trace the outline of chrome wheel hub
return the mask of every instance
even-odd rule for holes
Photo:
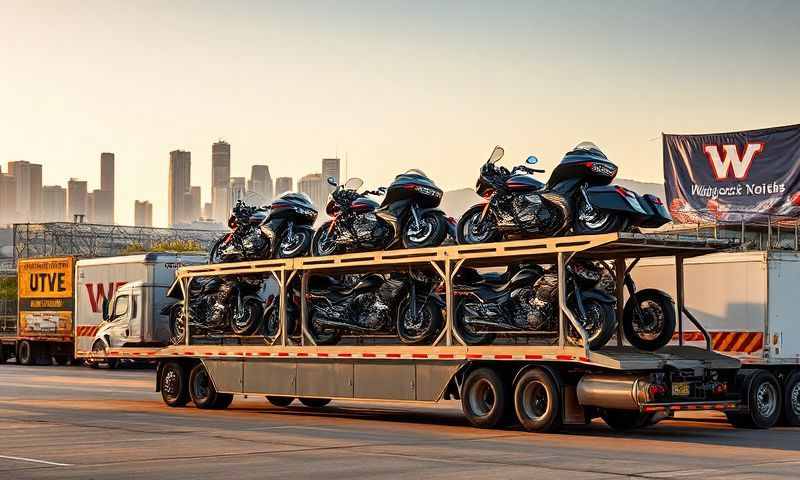
[[[770,383],[763,383],[758,388],[756,395],[756,407],[759,413],[764,417],[769,417],[773,415],[777,408],[777,391],[774,385]]]

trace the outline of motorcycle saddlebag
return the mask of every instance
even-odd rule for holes
[[[635,224],[639,224],[642,220],[648,216],[648,212],[644,209],[640,203],[636,193],[616,185],[609,185],[607,186],[598,186],[587,188],[586,191],[589,201],[594,208],[601,210],[608,210],[626,214],[633,219]]]

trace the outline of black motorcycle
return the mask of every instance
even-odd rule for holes
[[[301,296],[300,275],[297,275],[288,283],[286,295],[288,300],[286,310],[286,333],[287,337],[300,337]],[[264,319],[263,323],[264,327],[263,333],[266,338],[274,338],[279,334],[280,308],[280,299],[278,294],[268,296],[265,303],[264,312]]]
[[[259,328],[263,315],[263,303],[258,294],[261,288],[261,281],[237,277],[226,280],[231,283],[226,287],[226,281],[218,277],[196,278],[189,283],[189,326],[194,334],[221,335],[231,332],[238,335],[251,335]],[[167,292],[167,296],[178,300],[178,302],[167,305],[161,309],[161,315],[169,315],[170,339],[171,343],[176,345],[185,344],[187,332],[184,317],[184,299],[180,284],[177,280]],[[218,321],[214,320],[214,307],[217,302],[217,296],[222,288],[232,289],[225,315]]]
[[[351,179],[343,185],[337,185],[332,177],[327,180],[334,187],[325,211],[333,218],[319,227],[312,242],[312,254],[316,256],[330,255],[347,252],[387,249],[401,243],[406,248],[434,247],[443,243],[453,223],[439,207],[443,192],[420,170],[410,170],[397,176],[388,188],[375,191],[357,192],[364,182],[359,179]],[[379,195],[385,192],[385,196],[381,204],[369,199],[367,195]]]
[[[209,263],[215,263],[273,258],[292,258],[302,256],[308,252],[314,232],[312,228],[318,213],[305,193],[286,192],[273,200],[268,207],[256,207],[248,205],[240,200],[234,207],[227,225],[233,230],[219,239],[212,247],[209,257]]]
[[[403,343],[411,345],[429,344],[443,328],[443,299],[434,291],[438,282],[422,272],[412,271],[406,273],[347,275],[340,278],[322,275],[315,275],[309,279],[309,291],[307,295],[309,311],[308,331],[318,345],[332,345],[338,343],[344,333],[364,335],[386,334],[398,336]]]
[[[467,267],[456,276],[454,287],[454,326],[461,337],[469,345],[484,345],[492,343],[498,334],[517,334],[521,333],[558,334],[559,324],[558,276],[554,268],[543,270],[537,265],[527,265],[517,269],[510,267],[504,274],[482,273]],[[615,307],[616,299],[601,290],[594,288],[602,276],[600,270],[590,263],[574,261],[567,266],[567,304],[587,333],[590,349],[597,349],[606,344],[615,333],[616,319]],[[573,343],[580,344],[582,340],[578,331],[568,324],[567,335]]]
[[[557,236],[572,232],[576,234],[596,234],[623,231],[637,227],[656,228],[672,220],[660,199],[652,195],[639,195],[620,186],[610,184],[617,174],[617,168],[598,147],[590,142],[583,142],[567,153],[545,185],[532,175],[545,171],[521,165],[511,171],[495,164],[503,157],[504,150],[498,145],[481,169],[476,188],[477,193],[488,201],[469,208],[458,222],[457,239],[459,243],[470,244],[496,241],[512,236]],[[533,155],[526,160],[529,165],[539,161]]]

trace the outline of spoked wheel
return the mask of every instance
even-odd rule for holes
[[[471,208],[462,215],[457,225],[456,235],[456,239],[459,244],[475,244],[499,241],[501,236],[493,221],[488,214],[482,219],[484,207],[482,204]]]
[[[305,255],[308,251],[312,242],[312,234],[310,230],[298,228],[289,235],[288,229],[282,232],[277,240],[278,243],[275,256],[278,258],[295,258]]]
[[[412,311],[410,298],[406,297],[400,304],[398,308],[398,315],[397,330],[401,341],[406,344],[413,345],[419,345],[431,343],[440,331],[443,325],[443,315],[440,307],[433,299],[429,298],[427,300],[417,299],[416,312]]]
[[[163,366],[160,377],[159,388],[161,392],[164,403],[171,407],[181,407],[186,405],[190,398],[188,386],[188,380],[185,369],[179,363],[173,362],[169,362]]]
[[[205,367],[203,364],[198,364],[192,370],[189,376],[189,392],[192,400],[199,409],[223,409],[230,405],[233,398],[233,394],[226,394],[217,392]]]
[[[333,255],[337,253],[339,249],[335,239],[335,235],[334,230],[330,229],[331,221],[323,223],[316,231],[311,242],[311,256],[322,256]]]
[[[321,408],[327,405],[331,402],[331,399],[321,398],[310,398],[300,397],[299,399],[302,404],[308,407],[313,408]]]
[[[616,320],[616,313],[613,305],[590,298],[585,298],[583,301],[586,318],[583,319],[583,327],[586,331],[590,349],[594,350],[602,347],[609,341],[615,332]],[[582,345],[583,343],[579,333],[569,324],[568,337],[575,345]],[[578,308],[571,306],[572,311],[578,315]]]
[[[181,345],[185,344],[186,338],[186,326],[183,305],[179,304],[170,309],[170,342],[174,345]]]
[[[582,198],[578,204],[573,225],[573,229],[576,234],[598,234],[624,231],[627,225],[627,220],[625,217],[610,211],[596,209],[589,204]]]
[[[488,368],[479,368],[469,374],[463,384],[461,395],[462,409],[467,419],[473,426],[481,428],[492,428],[501,424],[507,420],[508,408],[508,394],[506,384],[496,372]]]
[[[417,222],[413,218],[408,221],[403,232],[402,239],[404,248],[416,248],[433,247],[441,245],[445,240],[447,233],[447,221],[442,213],[430,211],[422,214]]]
[[[664,346],[671,340],[676,328],[676,316],[674,304],[669,296],[662,292],[655,290],[643,290],[638,292],[626,302],[623,317],[623,327],[626,339],[635,347],[641,350],[654,351]],[[637,312],[636,308],[637,302],[639,307]]]
[[[244,301],[243,309],[235,308],[231,319],[231,328],[235,334],[244,336],[253,334],[258,328],[263,315],[263,309],[260,301],[253,298],[249,298]]]
[[[336,329],[323,325],[315,313],[311,317],[308,327],[309,332],[317,345],[335,345],[341,340],[342,332]]]
[[[481,333],[478,328],[470,324],[465,321],[465,315],[466,301],[460,298],[457,302],[454,308],[454,327],[459,335],[467,345],[487,345],[492,343],[495,339],[496,335],[492,333]]]
[[[562,406],[559,381],[543,369],[536,368],[526,371],[517,381],[514,392],[514,404],[517,417],[521,424],[527,431],[542,432],[553,432],[559,430],[562,425],[561,410]]]

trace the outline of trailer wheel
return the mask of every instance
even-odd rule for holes
[[[462,409],[467,419],[473,426],[481,428],[493,428],[505,422],[509,408],[509,397],[507,386],[503,380],[494,370],[487,368],[479,368],[470,373],[463,384],[461,396]]]
[[[230,405],[233,395],[221,393],[217,392],[210,377],[204,365],[200,362],[190,371],[188,388],[191,398],[196,407],[202,409],[223,409]]]
[[[562,425],[562,419],[561,415],[562,405],[559,380],[543,369],[535,368],[525,372],[517,381],[514,390],[514,405],[517,418],[524,429],[533,432],[554,432],[560,429]]]
[[[31,343],[23,339],[18,345],[17,352],[17,360],[19,364],[28,366],[33,364],[34,362],[33,347]]]
[[[725,412],[730,424],[738,428],[768,429],[776,425],[781,415],[782,398],[779,384],[775,376],[764,370],[759,370],[752,373],[745,395],[748,407],[748,412]]]
[[[274,396],[267,396],[266,398],[269,403],[274,406],[279,407],[287,407],[294,401],[294,397]]]
[[[165,364],[161,371],[160,384],[160,389],[164,403],[171,407],[181,407],[186,405],[190,398],[188,386],[188,377],[183,366],[176,362],[170,362]]]
[[[321,398],[310,398],[300,397],[299,399],[302,404],[308,407],[313,408],[321,408],[327,405],[331,402],[331,399]]]
[[[70,364],[73,360],[72,356],[68,354],[60,354],[58,355],[54,355],[53,357],[57,365],[64,366]]]
[[[796,372],[787,379],[784,389],[784,397],[783,410],[785,423],[791,426],[800,426],[800,372]]]
[[[644,427],[650,424],[654,417],[652,414],[644,413],[638,411],[618,410],[605,410],[601,416],[605,423],[613,430],[619,432],[624,432]]]

